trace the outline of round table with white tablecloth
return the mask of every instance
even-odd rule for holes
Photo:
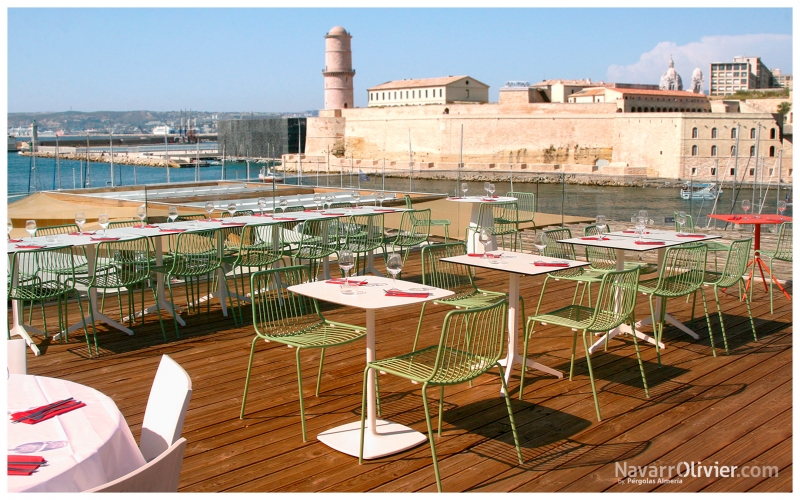
[[[48,463],[29,476],[8,476],[8,492],[80,492],[118,478],[141,467],[145,461],[123,416],[112,399],[92,388],[64,380],[30,375],[9,375],[7,383],[7,454],[42,456]],[[8,415],[69,398],[84,402],[85,406],[35,424],[13,423]]]

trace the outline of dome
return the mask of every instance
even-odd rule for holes
[[[340,26],[335,26],[329,31],[328,35],[332,36],[341,35],[348,35],[347,31],[342,27]]]
[[[682,80],[680,76],[674,68],[674,62],[671,56],[669,63],[669,69],[661,76],[659,87],[660,90],[683,90]]]
[[[693,79],[698,78],[702,79],[703,75],[702,70],[698,67],[693,71],[692,76]]]

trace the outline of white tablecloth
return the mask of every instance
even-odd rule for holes
[[[8,399],[7,414],[25,410],[71,397],[86,404],[86,406],[33,425],[12,422],[7,415],[7,454],[34,455],[43,457],[49,462],[30,476],[7,476],[9,492],[35,491],[40,492],[79,492],[105,483],[135,470],[146,463],[123,416],[112,399],[89,387],[63,380],[29,375],[12,375],[7,379]]]

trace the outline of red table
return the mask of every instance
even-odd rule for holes
[[[711,214],[707,217],[737,224],[752,224],[755,226],[754,251],[760,250],[761,232],[761,226],[765,224],[780,224],[784,222],[793,222],[792,217],[779,215],[767,214],[744,215],[740,214]],[[746,288],[748,290],[752,280],[756,265],[757,263],[765,288],[767,292],[767,285],[764,276],[764,264],[758,253],[754,253],[754,257],[747,265],[752,267]],[[790,296],[777,280],[771,274],[767,268],[767,273],[787,298],[791,300]]]

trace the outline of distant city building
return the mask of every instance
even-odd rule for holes
[[[683,87],[682,80],[680,76],[674,68],[674,62],[670,56],[669,66],[668,70],[661,77],[659,85],[659,90],[665,90],[682,91]]]
[[[782,74],[781,70],[775,67],[772,71],[774,82],[777,86],[784,88],[793,89],[793,78],[791,74]]]
[[[732,63],[715,62],[710,64],[710,96],[735,94],[738,91],[778,88],[782,85],[776,84],[772,72],[763,63],[759,57],[747,57],[739,56],[734,58]]]
[[[648,84],[606,83],[604,81],[596,82],[592,82],[591,79],[578,80],[554,79],[552,80],[547,80],[531,85],[531,88],[537,90],[544,98],[540,102],[567,103],[570,96],[587,88],[623,88],[647,90],[658,90],[659,86]],[[506,89],[501,87],[501,91]],[[538,102],[532,100],[529,102]]]
[[[469,76],[449,76],[436,78],[391,81],[368,89],[368,107],[444,104],[456,102],[487,103],[489,86]]]
[[[335,109],[350,108],[354,106],[353,78],[356,72],[352,67],[351,35],[341,26],[334,26],[325,36],[326,42],[324,78],[324,95],[325,109]]]
[[[284,154],[291,154],[304,153],[306,140],[307,118],[291,118],[252,119],[244,120],[219,120],[218,125],[218,134],[219,152],[229,156],[269,158],[277,158]]]
[[[176,133],[175,129],[166,125],[159,125],[161,126],[157,126],[152,129],[152,134],[157,135],[172,134]]]
[[[585,89],[570,96],[569,103],[616,103],[618,112],[632,113],[647,112],[678,112],[687,113],[710,112],[711,106],[708,97],[691,92],[668,90],[651,90],[641,89],[596,87]]]

